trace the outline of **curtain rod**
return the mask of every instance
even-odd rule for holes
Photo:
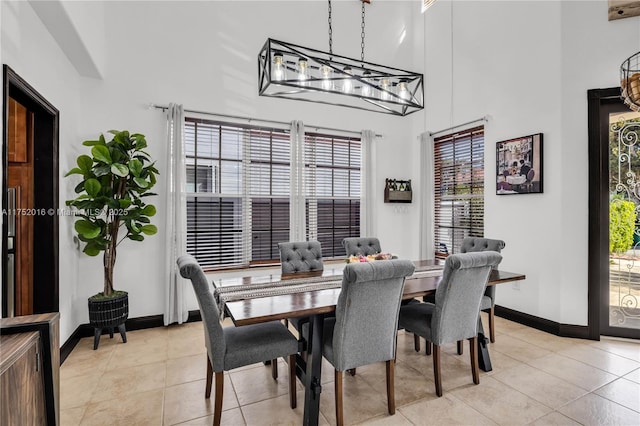
[[[245,120],[249,122],[256,121],[267,123],[285,125],[289,125],[292,123],[288,122],[278,121],[274,120],[258,119],[247,117],[225,114],[193,110],[189,109],[184,109],[185,112],[214,116],[234,119]],[[322,126],[318,126],[309,124],[305,124],[305,127],[313,128],[317,130],[316,131],[321,129],[324,130],[334,131],[353,134],[357,135],[361,135],[361,132],[356,131],[333,128]],[[168,106],[162,105],[150,104],[148,108],[153,108],[160,109],[164,111],[168,109]],[[383,137],[383,135],[376,133],[375,136],[378,137]]]
[[[429,135],[432,136],[449,131],[462,127],[482,121],[485,122],[489,121],[489,116],[487,115],[480,118],[464,123],[444,129],[434,132],[430,132]]]

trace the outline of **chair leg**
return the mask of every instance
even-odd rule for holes
[[[465,343],[461,340],[460,340],[458,341],[457,342],[457,353],[458,355],[462,355],[463,353],[463,343]]]
[[[215,392],[214,415],[213,426],[219,426],[221,421],[222,404],[223,400],[224,376],[224,372],[220,371],[215,373],[215,385],[216,387]]]
[[[394,380],[395,360],[387,360],[386,363],[386,371],[387,389],[388,411],[391,415],[395,414],[395,397]]]
[[[441,369],[440,354],[440,349],[439,345],[433,344],[433,358],[434,374],[434,378],[437,397],[442,397]]]
[[[477,337],[472,337],[474,338],[469,339],[470,351],[470,358],[472,373],[473,381],[475,385],[479,384],[479,375],[478,354]]]
[[[207,354],[207,370],[206,383],[205,394],[205,398],[208,399],[210,398],[212,385],[213,375],[213,371],[211,362],[209,357]]]
[[[296,381],[296,356],[297,355],[293,354],[289,356],[289,383],[290,403],[290,407],[294,410],[297,406]]]
[[[272,378],[275,380],[277,380],[278,376],[277,359],[273,359],[272,361],[271,359],[272,373]]]
[[[432,353],[432,343],[428,341],[426,341],[425,346],[425,351],[426,355],[431,355]]]
[[[420,352],[420,339],[418,335],[416,334],[414,334],[414,349],[416,352]]]
[[[490,337],[490,341],[491,343],[495,343],[495,337],[494,316],[494,306],[492,306],[489,311],[489,323]]]
[[[339,426],[343,426],[344,422],[343,415],[343,383],[342,385],[343,378],[343,374],[341,371],[335,370],[334,376],[335,392],[335,404],[336,424]]]

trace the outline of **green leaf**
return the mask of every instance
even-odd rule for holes
[[[135,234],[139,234],[141,232],[140,228],[136,225],[136,223],[130,220],[128,220],[127,223],[127,227],[131,233]]]
[[[142,209],[141,214],[147,216],[154,216],[156,213],[156,209],[154,205],[149,204]]]
[[[140,150],[145,148],[148,146],[145,137],[142,135],[136,135],[136,150]]]
[[[131,200],[127,199],[120,199],[119,201],[118,199],[119,205],[119,207],[124,209],[128,208],[131,204]]]
[[[101,250],[100,248],[95,245],[88,243],[85,247],[83,251],[86,254],[90,256],[96,256],[100,254]]]
[[[109,149],[105,146],[99,145],[95,145],[91,150],[91,152],[94,158],[99,161],[107,164],[111,164],[112,162],[111,155],[110,157]]]
[[[122,177],[127,177],[129,173],[129,169],[126,165],[122,164],[118,164],[116,163],[111,165],[111,172],[116,175]]]
[[[148,225],[144,225],[140,228],[142,233],[143,233],[146,235],[153,235],[157,233],[157,228],[155,225],[149,224]]]
[[[80,220],[76,221],[74,226],[75,230],[85,238],[90,239],[96,238],[100,234],[101,228],[93,223],[87,220]]]
[[[129,169],[134,176],[136,177],[140,177],[140,174],[143,166],[141,161],[137,159],[133,159],[129,161],[128,165]]]
[[[85,191],[84,185],[84,181],[82,182],[81,182],[74,188],[74,192],[78,194],[79,194],[84,191]]]
[[[138,177],[134,177],[134,179],[133,179],[137,186],[138,186],[141,188],[147,188],[148,186],[148,182],[144,179]]]
[[[93,160],[90,156],[86,155],[80,155],[77,159],[77,164],[80,169],[86,174],[89,174],[93,165]]]
[[[136,241],[142,241],[144,240],[144,236],[139,234],[132,234],[127,237],[130,239]]]
[[[102,165],[100,166],[99,166],[94,169],[94,173],[96,177],[100,177],[105,176],[109,174],[111,169],[110,166],[106,165]]]
[[[66,173],[64,177],[67,177],[73,174],[79,174],[84,175],[83,171],[79,168],[76,167],[76,168],[71,169],[70,171]]]
[[[95,198],[99,193],[101,189],[101,187],[100,183],[97,179],[89,178],[91,179],[87,179],[84,183],[84,188],[87,193],[91,198]]]
[[[97,140],[87,140],[81,143],[85,146],[88,146],[105,145],[104,137],[101,134],[101,139],[96,141]]]

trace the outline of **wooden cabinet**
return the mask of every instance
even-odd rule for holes
[[[59,313],[41,314],[0,319],[0,426],[11,425],[44,425],[55,426],[59,424],[59,368],[60,364],[59,337]]]
[[[17,425],[46,425],[46,418],[44,392],[41,343],[39,333],[35,331],[4,336],[0,336],[0,344],[3,348],[0,352],[0,425],[4,426]]]

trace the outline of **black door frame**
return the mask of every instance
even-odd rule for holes
[[[588,90],[588,127],[589,149],[589,198],[588,277],[588,331],[590,339],[599,340],[601,334],[609,334],[608,326],[603,326],[602,321],[608,321],[608,315],[603,314],[603,302],[609,298],[609,288],[601,284],[609,281],[609,125],[609,113],[629,111],[622,101],[620,87]],[[620,337],[637,337],[638,331],[616,328],[615,336]]]
[[[29,84],[5,64],[3,68],[3,102],[2,169],[3,181],[1,198],[3,213],[7,205],[7,189],[8,167],[7,147],[8,139],[9,97],[13,98],[25,106],[34,113],[34,179],[37,184],[34,189],[34,209],[44,214],[34,214],[34,235],[38,236],[34,243],[34,279],[34,313],[55,312],[59,311],[59,222],[58,218],[59,196],[58,150],[59,146],[59,111]],[[2,267],[2,281],[3,303],[1,315],[7,317],[7,284],[6,267]],[[6,216],[2,226],[2,237],[5,242],[2,247],[2,259],[3,265],[7,258],[6,240],[7,236],[7,223]]]

